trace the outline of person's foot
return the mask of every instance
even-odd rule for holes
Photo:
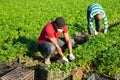
[[[44,62],[46,65],[50,65],[51,64],[50,57],[46,58],[45,58]]]

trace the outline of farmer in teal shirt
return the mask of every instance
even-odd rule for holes
[[[102,20],[103,20],[104,24],[104,34],[107,32],[108,26],[107,18],[105,13],[101,5],[96,3],[95,4],[91,4],[88,6],[87,13],[88,27],[88,32],[91,36],[91,31],[94,32],[95,35],[97,35],[99,31],[100,25],[99,21]],[[94,18],[95,22],[96,30],[93,25],[93,20]]]

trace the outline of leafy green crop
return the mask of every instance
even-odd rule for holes
[[[120,0],[113,1],[111,0],[104,1],[102,0],[89,0],[91,1],[85,0],[32,0],[0,0],[0,62],[6,62],[17,56],[30,55],[38,50],[37,40],[41,31],[45,24],[53,20],[57,17],[59,16],[63,16],[65,18],[67,26],[68,26],[70,36],[73,37],[74,34],[78,32],[83,32],[87,33],[87,26],[86,11],[89,4],[94,3],[100,3],[103,7],[106,13],[108,21],[109,24],[113,23],[119,20],[120,12],[120,8],[119,6]],[[99,73],[113,75],[117,74],[119,70],[119,61],[118,61],[120,57],[118,56],[120,52],[119,49],[119,45],[120,37],[119,39],[120,33],[119,35],[120,29],[118,28],[113,28],[109,30],[107,34],[103,35],[102,33],[97,36],[93,37],[86,43],[82,45],[80,45],[72,52],[75,54],[76,58],[76,62],[72,62],[67,64],[61,65],[56,63],[50,66],[48,69],[53,70],[55,69],[66,70],[64,71],[71,70],[74,66],[79,65],[84,66],[88,66],[92,63],[90,62],[95,62]],[[110,60],[112,59],[112,55],[114,59],[113,64]],[[96,60],[97,58],[100,62],[98,65]],[[104,65],[108,63],[106,63],[107,59],[109,65]],[[111,68],[112,70],[114,66],[115,70],[111,71]],[[103,57],[99,58],[98,55]],[[111,57],[109,58],[105,57],[107,56]],[[113,47],[111,46],[116,45]]]

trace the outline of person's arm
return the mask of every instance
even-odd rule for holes
[[[57,39],[55,38],[49,38],[49,39],[55,46],[59,54],[63,59],[64,55],[61,48],[60,47],[57,42]]]
[[[104,33],[106,33],[108,29],[108,24],[106,15],[103,19],[104,25]]]
[[[69,59],[73,61],[74,59],[75,61],[75,57],[72,52],[72,46],[68,32],[64,33],[64,36],[66,41],[68,45],[68,49],[70,54],[69,55]]]
[[[88,20],[88,26],[89,26],[91,30],[95,32],[95,29],[93,25],[93,20],[92,16],[93,17],[91,12],[89,19]]]
[[[88,27],[93,31],[96,36],[98,33],[95,29],[93,25],[92,19],[93,20],[91,17],[88,22]]]
[[[72,53],[72,46],[68,32],[64,33],[64,36],[66,41],[68,45],[69,54],[70,53]]]

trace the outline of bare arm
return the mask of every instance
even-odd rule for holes
[[[68,45],[69,54],[70,53],[72,53],[72,46],[68,32],[64,33],[64,36],[66,41]]]
[[[64,55],[61,48],[60,47],[57,42],[57,39],[55,38],[49,38],[49,39],[56,47],[57,51],[62,58],[64,57]]]

